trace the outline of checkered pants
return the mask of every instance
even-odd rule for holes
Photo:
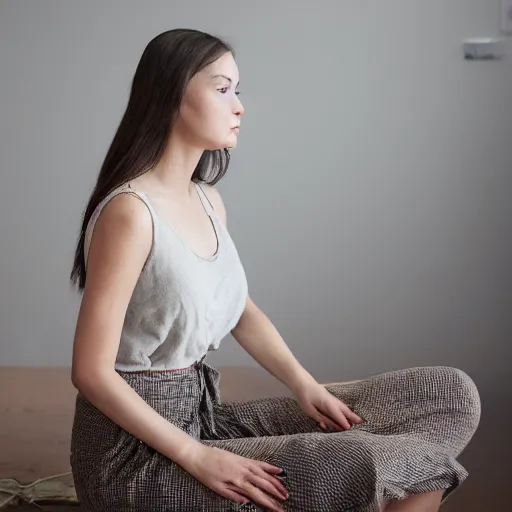
[[[204,443],[250,458],[265,461],[286,470],[282,480],[291,497],[282,505],[285,510],[296,512],[336,512],[340,511],[377,512],[386,499],[402,499],[412,494],[444,489],[444,499],[465,480],[467,472],[455,459],[469,442],[478,425],[480,414],[479,395],[472,380],[462,371],[446,367],[415,368],[387,373],[354,383],[331,385],[326,388],[366,420],[346,432],[326,433],[301,410],[294,399],[286,397],[258,399],[244,402],[222,404],[219,395],[219,372],[202,361],[194,367],[175,372],[119,373],[148,404],[169,421]],[[264,510],[254,504],[239,505],[217,494],[192,477],[178,465],[122,429],[78,393],[73,428],[70,458],[77,495],[85,512],[148,512],[259,511]]]

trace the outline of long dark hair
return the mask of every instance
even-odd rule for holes
[[[148,43],[141,57],[133,78],[128,104],[102,165],[95,185],[84,213],[70,278],[72,283],[83,291],[86,277],[84,253],[85,233],[90,219],[99,203],[113,190],[152,169],[161,158],[180,107],[186,87],[192,76],[227,52],[235,53],[225,41],[206,33],[189,29],[174,29],[158,35]],[[213,185],[223,177],[229,165],[229,149],[204,151],[192,176],[192,180]]]

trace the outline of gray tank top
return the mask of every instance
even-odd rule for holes
[[[150,253],[134,289],[125,317],[115,367],[118,371],[164,370],[185,368],[204,357],[209,350],[216,350],[225,336],[235,327],[243,312],[248,294],[248,287],[245,273],[234,244],[226,228],[216,215],[212,206],[202,188],[196,183],[197,193],[217,235],[217,250],[212,257],[206,258],[197,255],[176,231],[158,215],[147,195],[126,185],[115,189],[98,205],[87,226],[85,242],[85,254],[87,254],[95,223],[105,205],[114,197],[123,193],[132,194],[145,203],[151,215],[153,226],[153,239]]]

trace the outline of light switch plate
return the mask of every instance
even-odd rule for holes
[[[508,34],[512,34],[512,0],[501,0],[500,21],[500,29],[502,33]]]

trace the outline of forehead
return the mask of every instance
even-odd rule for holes
[[[227,52],[218,59],[206,67],[201,72],[204,78],[211,81],[230,80],[236,84],[239,80],[239,71],[236,63],[231,53]]]

